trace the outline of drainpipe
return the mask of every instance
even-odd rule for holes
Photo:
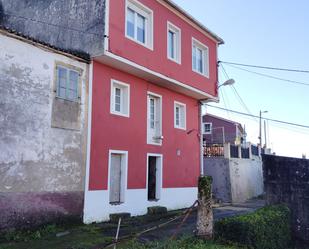
[[[199,103],[199,110],[200,126],[200,172],[201,176],[204,176],[204,169],[203,165],[204,167],[203,161],[204,157],[203,152],[203,119],[202,108],[204,104],[201,100]]]
[[[203,152],[203,120],[202,107],[206,104],[210,102],[216,102],[212,99],[204,99],[199,101],[199,108],[200,126],[200,170],[201,176],[204,176],[204,166],[203,162],[204,157]],[[207,112],[207,110],[205,114],[206,116]]]

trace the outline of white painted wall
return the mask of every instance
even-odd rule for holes
[[[260,195],[264,193],[263,177],[262,160],[258,157],[250,159],[241,159],[231,158],[229,161],[230,177],[231,187],[232,203],[241,203],[247,200]]]
[[[263,175],[262,162],[261,158],[253,155],[251,159],[227,158],[220,158],[204,157],[204,170],[205,174],[213,177],[213,182],[212,187],[215,198],[224,202],[242,203],[249,199],[256,197],[264,193],[263,179]]]
[[[0,170],[0,192],[27,192],[56,191],[83,191],[85,166],[84,159],[84,152],[86,128],[87,122],[85,122],[87,106],[87,64],[57,53],[52,52],[47,49],[43,49],[0,33]],[[83,70],[82,75],[80,125],[80,130],[72,130],[55,128],[51,127],[52,106],[54,95],[53,89],[55,60],[78,67]]]
[[[161,191],[161,197],[159,201],[147,201],[147,189],[125,190],[125,203],[118,205],[109,205],[109,190],[99,191],[86,191],[85,195],[84,214],[84,223],[88,224],[94,222],[98,222],[105,221],[109,220],[109,214],[116,213],[129,212],[132,216],[143,215],[147,213],[147,207],[156,206],[162,206],[167,207],[168,210],[173,210],[185,208],[190,207],[197,199],[197,195],[198,191],[197,188],[163,188]]]

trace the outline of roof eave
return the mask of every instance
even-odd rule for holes
[[[163,0],[178,11],[189,19],[201,28],[210,35],[217,41],[218,45],[222,45],[224,44],[224,40],[216,34],[213,32],[200,22],[187,12],[176,4],[174,1],[170,0]]]

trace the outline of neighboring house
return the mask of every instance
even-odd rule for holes
[[[108,220],[110,213],[129,212],[133,215],[145,214],[149,206],[165,206],[169,209],[185,208],[193,204],[197,197],[197,181],[202,169],[201,116],[200,100],[217,101],[217,48],[223,41],[188,14],[168,0],[112,0],[72,1],[57,0],[46,2],[21,0],[10,3],[2,1],[4,13],[14,11],[21,15],[28,16],[26,28],[11,15],[7,15],[3,23],[21,32],[44,41],[58,47],[90,54],[92,60],[90,67],[89,97],[92,104],[89,107],[89,129],[85,184],[84,219],[86,223]],[[40,19],[40,22],[31,22],[31,19]]]
[[[227,119],[210,114],[203,115],[203,139],[204,143],[217,144],[231,143],[232,144],[241,144],[245,143],[246,137],[246,133],[244,129],[241,124]]]
[[[0,29],[0,230],[12,227],[35,226],[62,216],[79,216],[82,212],[86,154],[88,95],[88,60],[43,44],[5,29]]]

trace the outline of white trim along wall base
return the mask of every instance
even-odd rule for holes
[[[147,213],[147,208],[153,206],[163,206],[170,210],[175,210],[189,207],[196,201],[198,192],[197,187],[192,187],[188,188],[165,188],[161,189],[161,193],[160,200],[153,202],[149,202],[147,199],[147,189],[126,189],[125,196],[126,196],[125,201],[122,205],[117,205],[117,206],[109,204],[109,190],[93,191],[86,191],[85,195],[84,214],[83,219],[84,223],[89,224],[93,222],[98,222],[109,221],[109,214],[116,213],[129,212],[132,216],[143,215]]]

